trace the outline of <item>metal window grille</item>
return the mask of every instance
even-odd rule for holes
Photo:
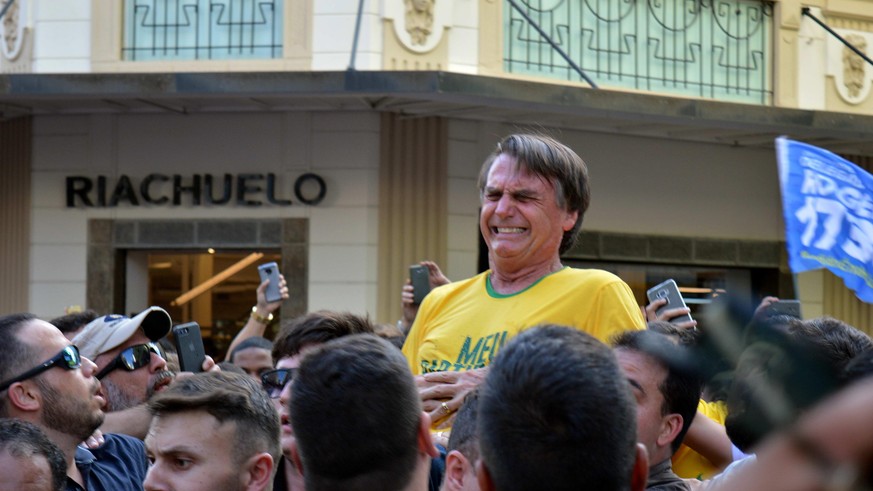
[[[773,2],[757,0],[517,0],[527,14],[601,86],[632,89],[749,103],[770,104],[772,99],[772,40]],[[504,6],[504,68],[507,72],[573,80],[580,77],[506,0]]]
[[[124,0],[124,33],[122,51],[122,58],[129,61],[243,59],[266,59],[282,57],[283,21],[283,0]]]

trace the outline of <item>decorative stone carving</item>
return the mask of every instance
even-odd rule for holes
[[[24,39],[24,20],[22,16],[21,0],[15,0],[6,12],[0,22],[0,35],[2,35],[2,42],[0,42],[0,51],[7,60],[14,60],[20,55]],[[0,11],[7,4],[10,0],[0,2]]]
[[[866,61],[847,46],[844,46],[842,59],[843,67],[843,82],[851,99],[857,99],[861,93],[866,75],[865,68]],[[866,55],[867,53],[867,42],[865,38],[859,35],[853,34],[846,36],[846,40],[860,51]]]
[[[827,75],[833,77],[834,87],[840,98],[848,104],[857,105],[865,101],[869,96],[873,79],[873,67],[832,35],[826,37],[827,50]],[[836,32],[866,55],[868,54],[868,47],[873,46],[873,33],[855,30],[835,29]],[[806,73],[801,76],[815,76],[811,73]]]
[[[392,23],[395,37],[404,50],[418,55],[434,51],[445,36],[447,30],[451,27],[453,8],[453,1],[447,0],[385,0],[384,5],[384,19]]]
[[[428,37],[432,32],[434,21],[434,12],[435,0],[404,0],[405,6],[405,29],[409,33],[412,44],[418,46],[425,45]]]

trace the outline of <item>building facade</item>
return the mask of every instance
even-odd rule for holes
[[[803,299],[805,317],[830,314],[864,327],[873,319],[867,309],[826,272],[805,273],[793,281],[784,259],[784,235],[773,139],[783,134],[838,152],[865,166],[873,154],[873,69],[802,12],[804,7],[862,50],[873,45],[873,5],[869,1],[685,2],[450,0],[315,1],[157,0],[42,2],[15,0],[2,19],[4,45],[0,58],[0,160],[3,170],[3,311],[29,310],[49,319],[76,305],[104,312],[135,312],[154,302],[173,309],[176,320],[199,320],[216,338],[232,333],[254,301],[255,263],[276,259],[289,282],[292,298],[282,307],[283,318],[316,309],[350,310],[389,323],[399,317],[400,289],[411,263],[435,259],[452,279],[469,277],[484,268],[478,232],[476,179],[482,162],[502,135],[522,131],[548,132],[575,149],[589,164],[593,194],[581,244],[564,258],[568,264],[612,269],[629,282],[642,305],[646,289],[665,277],[677,277],[694,300],[724,288]],[[173,304],[178,295],[246,260],[239,275],[184,305]],[[575,64],[599,87],[593,89],[571,65]]]

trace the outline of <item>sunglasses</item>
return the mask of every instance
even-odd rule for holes
[[[122,368],[128,371],[133,371],[143,367],[148,366],[151,362],[151,354],[153,353],[164,359],[163,354],[159,346],[154,341],[142,344],[134,345],[125,349],[118,355],[96,375],[96,379],[102,379],[109,373],[118,368]]]
[[[284,387],[291,381],[292,381],[296,373],[296,368],[285,368],[281,369],[277,369],[266,372],[261,375],[261,379],[263,387],[270,397],[274,399],[279,398]]]
[[[69,370],[78,369],[81,365],[81,359],[78,348],[74,345],[68,345],[61,350],[58,354],[34,368],[27,371],[20,375],[0,384],[0,392],[7,389],[13,384],[36,376],[56,366]]]

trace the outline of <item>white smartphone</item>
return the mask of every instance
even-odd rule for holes
[[[665,310],[679,308],[688,308],[680,292],[676,283],[673,279],[669,279],[647,290],[647,296],[650,303],[658,299],[666,299],[667,303],[660,307],[656,312],[659,316]],[[670,319],[670,322],[676,324],[693,321],[689,313]]]
[[[266,302],[271,303],[283,300],[279,289],[280,278],[279,280],[279,268],[276,262],[269,262],[259,266],[258,269],[261,282],[268,280],[270,281],[265,292]]]

